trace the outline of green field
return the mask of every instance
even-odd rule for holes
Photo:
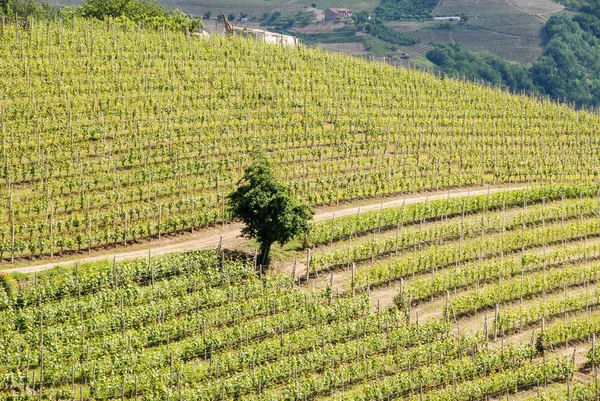
[[[27,276],[17,274],[0,277],[0,342],[3,346],[0,396],[36,399],[252,400],[471,400],[499,396],[510,399],[561,400],[592,400],[596,391],[591,337],[600,331],[600,291],[597,287],[600,254],[597,186],[556,186],[425,202],[313,224],[310,237],[313,250],[306,273],[299,269],[291,275],[259,271],[243,257],[209,251],[127,262],[86,264]],[[380,304],[379,293],[394,289],[393,303]],[[325,273],[336,280],[318,278]]]
[[[447,26],[437,23],[423,23],[419,29],[410,33],[414,37],[418,38],[424,43],[456,43],[462,45],[471,50],[489,52],[509,60],[517,61],[524,64],[530,64],[538,59],[542,52],[544,44],[547,39],[544,30],[545,24],[549,17],[562,11],[564,7],[549,0],[532,0],[520,2],[508,2],[497,0],[477,2],[458,0],[441,0],[433,11],[434,15],[441,16],[466,15],[469,20],[461,24],[452,23]]]
[[[425,73],[362,61],[305,48],[280,48],[241,39],[214,37],[205,40],[172,33],[138,32],[136,28],[77,21],[73,26],[40,23],[30,32],[6,25],[0,45],[1,107],[2,158],[4,167],[0,172],[0,259],[12,260],[126,244],[175,232],[181,233],[230,219],[223,203],[256,150],[264,152],[279,165],[278,174],[298,196],[316,206],[399,193],[497,183],[597,180],[598,119],[595,115],[450,79],[438,79]]]
[[[598,164],[600,119],[597,114],[454,79],[305,47],[281,47],[235,36],[194,37],[179,32],[145,30],[131,24],[78,20],[2,25],[0,33],[0,268],[0,399],[13,400],[377,400],[593,400],[598,392],[596,335],[600,333],[600,170]],[[306,235],[274,250],[271,269],[255,265],[252,242],[237,247],[118,262],[81,263],[26,275],[11,268],[68,254],[119,247],[199,230],[208,237],[231,220],[224,200],[258,152],[271,160],[281,181],[301,200],[334,213],[350,202],[372,209],[313,221]],[[394,195],[395,206],[384,207],[385,199]],[[398,203],[398,194],[414,197]]]

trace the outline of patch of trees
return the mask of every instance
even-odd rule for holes
[[[595,0],[556,0],[556,2],[562,4],[569,9],[581,12],[585,14],[590,14],[600,18],[600,4]]]
[[[38,3],[34,0],[0,0],[0,15],[25,20],[31,18],[38,20],[43,19],[51,19],[57,16],[66,19],[76,16],[86,18],[103,20],[111,18],[115,18],[152,28],[162,28],[195,31],[201,26],[201,20],[190,17],[176,9],[167,10],[160,6],[156,0],[86,0],[81,6],[56,8],[45,2]]]
[[[427,54],[427,58],[432,62],[445,74],[457,76],[464,76],[470,79],[483,81],[492,84],[500,84],[516,92],[523,91],[549,96],[558,100],[570,102],[580,106],[596,106],[600,104],[600,18],[590,14],[582,14],[571,16],[565,14],[550,18],[546,26],[549,39],[540,59],[528,68],[507,61],[493,55],[471,52],[457,45],[437,45]]]
[[[432,16],[431,12],[437,4],[439,0],[382,0],[381,4],[375,8],[373,15],[377,19],[392,21],[419,20],[430,19]]]
[[[581,105],[598,105],[600,101],[600,38],[593,33],[600,25],[597,17],[588,15],[583,18],[572,18],[566,15],[550,18],[546,26],[550,37],[542,56],[530,69],[530,74],[535,84],[539,87],[540,91],[558,99],[563,99]]]
[[[314,16],[312,12],[303,12],[299,11],[294,15],[285,16],[279,11],[275,11],[271,14],[266,11],[262,16],[260,26],[271,26],[277,29],[284,30],[289,29],[296,25],[304,26],[309,23],[313,20]]]
[[[110,18],[124,18],[133,21],[134,23],[153,28],[184,29],[191,31],[197,30],[202,24],[200,20],[188,16],[177,9],[172,9],[168,10],[159,5],[156,0],[86,0],[81,6],[76,9],[75,13],[86,18],[92,18],[103,20]]]
[[[480,52],[472,52],[459,45],[439,44],[432,50],[427,53],[426,58],[437,66],[443,73],[451,76],[464,77],[471,80],[478,81],[483,81],[492,85],[500,85],[516,92],[525,91],[530,92],[536,90],[526,68],[515,62],[511,62],[497,56],[488,53]]]
[[[38,4],[35,0],[0,0],[0,15],[12,18],[26,19],[33,18],[37,20],[42,19],[49,19],[56,13],[56,9],[47,3]]]
[[[353,19],[357,30],[366,32],[382,40],[395,45],[408,46],[419,43],[419,40],[413,38],[407,35],[401,33],[385,25],[382,20],[376,18],[369,20],[367,12],[358,12],[353,15]]]

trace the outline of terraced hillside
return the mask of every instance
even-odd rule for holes
[[[279,166],[278,172],[296,194],[316,206],[391,194],[492,183],[596,181],[599,118],[595,115],[527,97],[511,96],[501,91],[412,71],[305,48],[283,48],[237,38],[211,37],[202,39],[169,32],[155,32],[116,22],[100,23],[77,20],[63,23],[37,23],[28,28],[8,23],[2,26],[0,45],[0,124],[2,168],[0,172],[0,259],[12,260],[129,243],[174,232],[183,232],[229,219],[223,203],[255,151],[265,152]]]
[[[596,334],[600,333],[600,184],[598,180],[598,117],[594,114],[493,89],[305,48],[286,48],[238,38],[193,36],[150,31],[116,22],[98,23],[77,20],[72,23],[33,24],[30,28],[5,23],[0,35],[0,110],[2,165],[0,172],[0,260],[13,260],[136,242],[140,239],[193,230],[229,220],[224,199],[256,152],[267,154],[296,195],[317,206],[397,194],[438,190],[437,198],[416,202],[313,221],[307,235],[274,253],[274,267],[268,271],[254,265],[252,255],[222,249],[119,262],[98,262],[34,274],[0,273],[0,399],[159,400],[592,400],[598,398]],[[495,183],[511,187],[481,194],[481,188]],[[450,196],[453,187],[463,187],[468,196]]]
[[[501,375],[479,380],[469,370],[467,383],[456,384],[459,372],[451,380],[432,386],[430,377],[422,385],[428,389],[415,391],[413,397],[396,392],[400,374],[390,377],[386,374],[362,386],[348,385],[344,394],[333,399],[437,399],[592,400],[598,396],[596,336],[600,331],[597,321],[599,317],[598,263],[600,252],[598,217],[600,212],[599,188],[595,185],[558,185],[466,197],[430,201],[314,223],[309,241],[313,244],[308,256],[308,263],[294,269],[296,279],[301,280],[303,288],[324,289],[336,294],[369,294],[372,310],[381,313],[400,312],[411,325],[446,324],[453,336],[481,336],[483,342],[479,347],[496,352],[512,347],[530,352],[527,357],[533,365],[560,356],[570,363],[563,377],[550,379],[532,375],[528,383],[512,381],[503,388],[495,387],[520,369],[518,362],[515,368],[503,368]],[[294,257],[302,260],[301,252]]]
[[[596,186],[560,185],[430,201],[314,223],[308,240],[312,244],[307,266],[300,263],[287,274],[260,271],[245,256],[209,251],[118,263],[107,262],[57,269],[35,275],[0,275],[1,397],[24,399],[270,400],[593,400],[598,395],[596,334],[600,332],[600,295],[598,283],[600,188]]]

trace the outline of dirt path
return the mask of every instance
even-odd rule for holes
[[[7,272],[32,273],[47,270],[60,265],[64,266],[99,261],[113,258],[118,261],[146,257],[149,251],[153,257],[171,253],[216,248],[221,240],[223,248],[241,248],[244,240],[240,238],[240,231],[243,226],[239,223],[231,223],[218,229],[212,228],[198,231],[192,235],[188,236],[184,235],[176,239],[161,243],[150,242],[140,249],[117,248],[107,252],[97,252],[89,256],[83,255],[77,255],[68,259],[59,259],[53,262],[22,267],[8,268],[0,271]],[[403,204],[411,204],[434,200],[481,195],[522,189],[526,186],[499,186],[497,187],[482,187],[433,192],[428,194],[402,195],[384,201],[372,199],[363,204],[351,206],[347,205],[343,208],[326,207],[318,209],[313,221],[322,221],[369,211],[375,211],[384,208],[397,207]]]

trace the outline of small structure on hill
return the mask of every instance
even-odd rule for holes
[[[450,22],[459,21],[461,20],[460,16],[451,16],[447,17],[434,17],[433,20],[435,22]]]
[[[351,9],[345,8],[329,8],[324,11],[325,16],[324,20],[327,21],[338,21],[347,19],[351,18],[353,13]]]
[[[226,16],[221,14],[227,34],[233,34],[250,37],[270,43],[293,46],[298,46],[299,44],[298,38],[294,36],[280,34],[259,29],[253,29],[245,27],[241,27],[233,26],[228,20]]]

